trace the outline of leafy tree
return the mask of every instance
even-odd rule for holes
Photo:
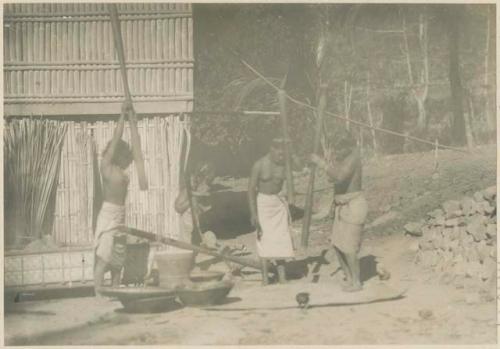
[[[285,89],[292,97],[313,106],[317,104],[320,82],[328,82],[328,110],[339,115],[347,115],[352,119],[432,140],[437,138],[443,143],[466,144],[466,128],[476,141],[481,141],[491,128],[494,111],[494,83],[495,61],[492,57],[494,50],[494,9],[486,5],[372,4],[233,4],[215,5],[194,5],[195,41],[195,110],[239,111],[244,110],[278,110],[276,91],[261,81],[239,61],[238,54],[278,86],[286,76]],[[244,149],[250,149],[245,161],[250,162],[266,150],[266,140],[280,132],[278,117],[252,116],[224,112],[211,114],[195,113],[194,134],[204,144],[223,145],[239,160]],[[348,126],[367,148],[380,141],[382,151],[394,152],[428,150],[429,146],[405,141],[380,133],[374,133],[327,115],[322,145],[326,152],[330,146],[327,140]],[[296,150],[305,154],[311,150],[315,116],[309,109],[289,103],[290,131]]]

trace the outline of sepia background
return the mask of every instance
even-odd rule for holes
[[[497,159],[496,70],[496,4],[235,4],[130,3],[118,4],[131,94],[140,119],[138,124],[149,189],[140,192],[135,170],[130,170],[126,225],[172,238],[180,238],[180,218],[173,208],[184,171],[204,160],[214,163],[216,171],[212,230],[221,243],[242,244],[255,255],[255,236],[248,216],[247,189],[251,166],[268,151],[271,139],[283,134],[278,91],[285,91],[288,131],[293,151],[305,164],[314,147],[319,101],[323,96],[327,100],[319,141],[319,153],[329,160],[333,157],[335,139],[348,130],[355,138],[363,158],[363,187],[370,207],[361,257],[363,281],[370,285],[384,269],[408,290],[399,303],[376,303],[362,306],[318,307],[305,313],[295,308],[276,311],[263,308],[265,301],[281,304],[288,295],[255,287],[247,297],[257,303],[239,310],[215,313],[187,307],[163,314],[126,315],[113,304],[95,304],[92,296],[94,228],[102,199],[99,170],[102,151],[112,135],[125,96],[106,3],[19,3],[3,5],[4,89],[4,216],[6,337],[9,344],[491,344],[496,342],[496,163]],[[293,265],[300,271],[292,287],[338,278],[336,259],[328,253],[324,260],[317,257],[328,244],[332,224],[327,216],[332,200],[332,186],[324,174],[317,171],[310,231],[311,255]],[[291,234],[297,247],[301,232],[310,170],[294,173],[295,191]],[[240,279],[245,286],[259,280],[253,273]],[[123,138],[129,140],[128,125]]]

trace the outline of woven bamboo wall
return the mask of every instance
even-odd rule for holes
[[[6,4],[4,8],[4,92],[7,114],[27,114],[39,112],[43,114],[84,114],[89,111],[76,109],[67,103],[78,103],[97,104],[101,113],[112,113],[117,109],[103,107],[103,103],[107,104],[123,100],[123,91],[118,62],[115,52],[112,32],[107,5],[98,3],[88,4],[72,4],[54,3],[50,4]],[[192,69],[193,62],[191,5],[187,4],[119,4],[118,8],[124,43],[124,47],[131,92],[141,113],[142,103],[152,103],[163,112],[189,112],[192,107],[193,85]],[[33,104],[43,104],[35,108],[29,108]],[[49,107],[49,103],[67,107],[56,106]],[[178,103],[164,103],[174,100]]]
[[[146,118],[139,121],[138,126],[140,134],[149,189],[143,192],[139,190],[136,170],[134,164],[129,167],[128,172],[130,179],[129,192],[126,204],[126,225],[161,234],[170,237],[179,238],[180,218],[174,209],[174,202],[179,189],[179,177],[182,160],[182,144],[189,141],[189,119],[174,115]],[[111,138],[116,125],[115,121],[84,122],[64,121],[69,126],[62,152],[61,168],[57,193],[54,229],[53,234],[56,242],[69,246],[88,245],[93,241],[92,221],[94,192],[94,181],[93,146],[100,160],[102,152]],[[129,141],[128,124],[124,133],[124,140]]]
[[[108,9],[105,4],[66,3],[36,4],[4,4],[4,116],[42,115],[63,117],[60,123],[68,123],[68,129],[63,148],[53,233],[57,242],[68,246],[87,245],[93,240],[92,223],[94,191],[93,145],[99,158],[115,127],[114,117],[106,121],[96,121],[95,115],[118,114],[124,95],[117,57],[115,53]],[[129,169],[131,179],[127,204],[127,225],[178,238],[179,218],[173,208],[178,188],[182,142],[189,134],[189,114],[192,110],[193,88],[193,30],[191,4],[138,3],[134,4],[118,4],[129,82],[135,108],[142,118],[138,124],[149,184],[149,191],[139,192],[134,164]],[[125,129],[125,140],[129,139],[129,131]]]

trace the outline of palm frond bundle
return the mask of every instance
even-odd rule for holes
[[[5,186],[5,230],[8,243],[17,245],[31,241],[51,232],[51,224],[56,190],[59,176],[60,158],[63,141],[67,127],[59,122],[37,118],[28,118],[19,120],[12,120],[7,123],[4,134],[5,146],[4,162]]]

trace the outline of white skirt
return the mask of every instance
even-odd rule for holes
[[[270,195],[258,193],[257,198],[258,219],[262,230],[262,237],[256,242],[258,255],[262,258],[290,258],[294,257],[293,245],[289,230],[289,215],[288,206],[285,200],[276,195]]]

